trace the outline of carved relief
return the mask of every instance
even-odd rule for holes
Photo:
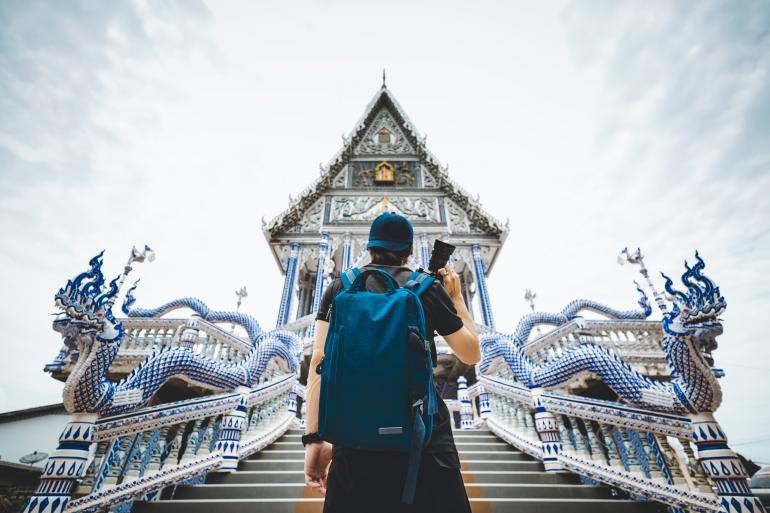
[[[433,175],[429,172],[423,166],[422,170],[423,182],[423,187],[430,188],[437,188],[437,182]]]
[[[317,232],[320,230],[324,203],[323,198],[321,198],[305,211],[299,223],[293,227],[289,232],[297,233],[298,232]]]
[[[371,196],[361,197],[336,197],[332,199],[330,217],[329,222],[364,221],[371,221],[382,213],[388,211],[398,213],[414,221],[440,222],[440,216],[437,198],[406,197],[382,198]]]
[[[332,198],[331,210],[329,220],[330,222],[341,221],[355,221],[372,219],[384,210],[374,208],[379,205],[380,199],[375,197],[367,196],[361,197],[336,197]],[[369,214],[371,210],[377,210],[371,217]]]
[[[452,256],[454,264],[457,269],[463,269],[467,266],[472,269],[472,264],[473,260],[472,255],[470,249],[461,247],[456,250]]]
[[[449,223],[451,231],[457,233],[457,232],[464,233],[470,232],[470,223],[466,214],[460,207],[450,200],[448,198],[445,202]]]
[[[376,117],[359,144],[355,150],[355,154],[364,155],[404,154],[415,152],[395,120],[386,109],[382,109]]]
[[[374,173],[373,169],[366,168],[356,171],[353,177],[353,185],[361,187],[362,186],[373,186],[373,181]]]
[[[281,264],[282,269],[283,269],[285,273],[287,269],[287,265],[291,250],[290,245],[286,244],[281,244],[277,249],[276,253],[278,257]]]
[[[406,217],[418,220],[436,222],[440,222],[440,215],[437,198],[405,197],[395,197],[392,202]]]
[[[348,169],[347,166],[333,179],[333,187],[345,187],[347,184],[347,171]]]
[[[398,168],[398,173],[395,181],[397,185],[407,187],[411,187],[415,185],[416,179],[414,174],[410,171],[409,166],[406,162],[401,162]]]
[[[317,247],[310,246],[308,247],[303,247],[300,252],[300,263],[299,268],[306,267],[308,271],[314,271],[316,262],[317,261],[318,251]]]

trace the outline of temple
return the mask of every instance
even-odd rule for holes
[[[342,147],[327,165],[322,167],[320,177],[293,200],[287,209],[262,227],[285,280],[277,322],[278,326],[313,313],[317,307],[325,284],[344,270],[367,263],[366,243],[370,222],[384,211],[396,212],[408,218],[414,224],[416,241],[411,266],[426,268],[433,241],[437,238],[457,246],[453,260],[454,268],[460,275],[467,304],[485,326],[495,328],[486,279],[508,234],[508,228],[482,209],[481,204],[449,177],[447,170],[428,150],[425,141],[384,83],[348,136],[344,138]]]
[[[434,371],[435,384],[455,416],[453,425],[465,484],[474,512],[635,512],[763,513],[766,509],[749,485],[747,470],[715,416],[722,402],[721,371],[714,361],[727,303],[718,285],[705,273],[706,261],[694,251],[677,282],[664,274],[662,287],[646,268],[641,250],[622,250],[618,260],[638,267],[642,279],[629,288],[629,303],[620,309],[578,296],[557,312],[532,312],[522,315],[514,332],[501,332],[496,328],[487,280],[510,229],[483,209],[479,201],[453,181],[384,83],[320,176],[261,229],[285,281],[274,297],[279,306],[277,319],[258,319],[239,311],[217,309],[194,297],[178,298],[152,308],[135,306],[143,289],[128,278],[153,260],[153,250],[133,248],[122,273],[110,282],[102,273],[103,252],[54,292],[58,314],[51,325],[63,343],[44,370],[63,384],[62,404],[0,415],[0,432],[23,454],[23,431],[31,417],[62,425],[58,441],[50,440],[51,451],[26,455],[29,467],[0,462],[0,471],[21,483],[0,489],[25,513],[127,512],[321,512],[324,498],[304,485],[304,453],[299,439],[305,423],[304,395],[314,316],[325,286],[343,271],[367,263],[366,243],[370,222],[384,210],[409,217],[415,228],[415,245],[409,266],[426,268],[432,243],[439,238],[458,247],[450,261],[461,277],[464,296],[480,334],[482,360],[474,366],[464,366],[438,338],[439,364]],[[497,305],[500,311],[511,311],[514,305]]]

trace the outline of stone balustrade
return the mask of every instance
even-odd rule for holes
[[[313,339],[313,330],[315,319],[315,314],[309,314],[289,323],[280,326],[276,329],[293,333],[302,341],[303,351],[311,347],[312,347]]]
[[[134,500],[157,500],[172,493],[176,485],[200,483],[210,471],[233,471],[238,461],[263,448],[281,436],[291,425],[294,417],[288,408],[297,376],[283,374],[252,388],[242,388],[236,391],[144,408],[128,414],[105,417],[75,415],[62,434],[60,446],[46,463],[39,488],[24,512],[68,512],[105,511],[129,513]]]
[[[558,357],[577,345],[585,343],[593,343],[612,351],[638,371],[647,376],[666,377],[671,374],[662,347],[663,334],[660,322],[644,320],[581,320],[580,322],[572,321],[535,338],[524,345],[524,352],[536,363],[541,364]]]
[[[699,460],[692,444],[693,421],[688,417],[649,411],[618,403],[552,392],[532,390],[504,376],[481,376],[479,382],[469,389],[469,395],[487,399],[490,411],[483,415],[487,425],[494,433],[518,449],[546,462],[546,470],[557,472],[570,471],[580,475],[585,484],[605,483],[623,491],[633,498],[654,500],[670,505],[673,511],[720,512],[720,497],[715,493],[719,488],[721,479],[713,479],[704,472],[704,456]],[[550,469],[547,462],[550,458],[554,463]]]
[[[143,317],[118,319],[123,323],[124,334],[118,353],[110,369],[110,374],[121,375],[129,373],[155,351],[186,345],[191,347],[194,351],[212,361],[224,364],[234,364],[242,361],[252,347],[249,341],[233,334],[216,324],[204,320],[196,316],[184,319]],[[68,375],[74,366],[76,359],[75,355],[63,350],[56,362],[46,365],[46,370],[59,375]]]

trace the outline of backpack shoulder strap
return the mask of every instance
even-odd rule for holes
[[[430,287],[435,280],[435,277],[426,273],[415,270],[409,278],[404,286],[414,292],[418,297]]]
[[[344,272],[340,274],[340,277],[344,290],[348,290],[355,280],[361,273],[360,269],[356,267],[353,267]]]

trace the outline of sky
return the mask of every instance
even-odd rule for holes
[[[243,309],[269,328],[275,321],[283,280],[261,231],[261,218],[270,219],[319,174],[319,165],[332,157],[380,85],[384,67],[388,86],[454,179],[479,197],[489,214],[510,221],[511,232],[488,281],[498,330],[509,333],[527,310],[523,289],[534,288],[538,311],[560,311],[571,299],[587,297],[624,310],[636,305],[635,268],[617,266],[616,255],[624,246],[641,246],[652,273],[682,274],[684,260],[699,250],[728,303],[715,360],[724,370],[724,402],[717,415],[736,450],[770,464],[770,355],[764,321],[770,306],[770,7],[767,1],[512,2],[345,2],[129,1],[125,2],[2,0],[0,4],[0,326],[0,412],[59,402],[63,385],[41,371],[62,345],[50,325],[54,293],[104,248],[107,275],[119,273],[133,245],[149,244],[157,253],[156,262],[137,265],[137,306],[151,307],[181,296],[197,296],[216,309],[235,308],[235,289],[248,287]]]

